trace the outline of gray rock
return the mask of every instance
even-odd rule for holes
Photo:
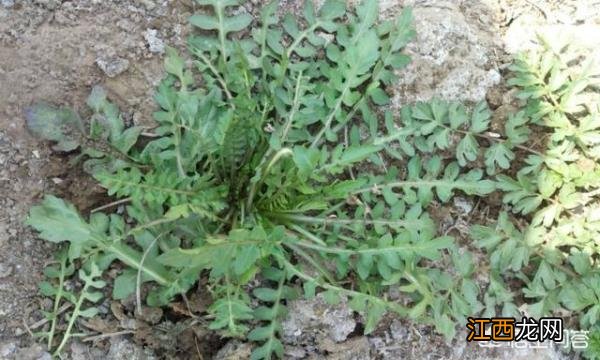
[[[144,37],[148,45],[149,51],[153,53],[157,53],[159,54],[164,53],[165,46],[163,41],[159,38],[158,37],[158,31],[155,29],[147,29],[145,33],[144,32]]]
[[[307,352],[303,347],[297,346],[289,346],[285,348],[285,354],[286,358],[299,359],[303,359],[307,356]]]
[[[390,326],[390,334],[394,340],[404,340],[408,339],[410,335],[409,332],[408,328],[398,320],[394,320]]]
[[[41,345],[35,344],[28,347],[19,349],[19,350],[13,359],[24,360],[51,360],[52,358],[50,354],[46,351],[44,349]]]
[[[14,0],[0,0],[0,4],[1,6],[6,8],[10,8],[14,6],[15,2]]]
[[[130,64],[128,60],[118,57],[112,58],[100,58],[96,59],[96,63],[105,74],[109,77],[115,77],[119,75],[127,70]]]
[[[461,214],[465,215],[470,213],[473,209],[473,203],[471,200],[461,197],[454,197],[453,200],[454,206],[459,210],[460,210]]]
[[[148,360],[155,359],[155,355],[148,351],[144,351],[140,346],[136,345],[131,341],[124,338],[111,338],[111,343],[109,351],[106,357],[107,360]]]
[[[155,2],[151,0],[139,0],[139,1],[146,9],[147,10],[153,10],[156,6]]]
[[[371,347],[367,338],[363,336],[355,337],[342,343],[335,343],[324,341],[321,344],[321,348],[329,353],[327,360],[369,360],[374,359],[371,353]]]
[[[353,332],[356,326],[352,311],[348,306],[346,302],[342,301],[339,305],[333,306],[326,303],[321,293],[311,300],[296,300],[291,302],[288,306],[288,315],[282,325],[284,342],[292,344],[298,343],[306,335],[315,336],[315,334],[320,333],[326,334],[335,342],[345,341],[349,334]]]
[[[252,345],[249,343],[244,343],[237,340],[231,340],[224,346],[214,355],[213,360],[242,360],[249,359],[252,349]]]
[[[12,266],[10,264],[0,263],[0,279],[5,278],[11,275],[13,270]]]
[[[10,341],[8,342],[0,343],[0,358],[5,359],[10,358],[8,357],[14,355],[17,350],[17,346],[16,342]]]
[[[429,3],[415,3],[414,16],[414,24],[417,35],[415,39],[406,46],[405,53],[411,57],[412,61],[407,67],[399,72],[399,83],[393,87],[396,89],[393,101],[396,108],[415,101],[425,101],[434,97],[465,101],[479,101],[484,99],[488,89],[499,83],[501,79],[499,72],[495,69],[493,49],[497,46],[497,40],[486,30],[482,29],[463,13],[457,5],[451,2],[433,1]]]
[[[89,348],[81,342],[76,340],[71,342],[70,346],[71,354],[71,360],[87,360],[87,355],[89,351]]]
[[[35,3],[40,5],[44,7],[49,10],[54,10],[58,7],[60,6],[60,0],[36,0]]]

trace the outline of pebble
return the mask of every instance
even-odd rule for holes
[[[290,310],[287,317],[282,324],[283,332],[283,338],[286,343],[296,343],[301,342],[301,338],[309,334],[322,333],[327,334],[332,341],[337,342],[343,342],[356,329],[356,322],[353,311],[348,306],[345,299],[339,304],[334,306],[328,305],[320,293],[314,299],[308,300],[295,300],[288,304]]]
[[[298,346],[294,347],[295,346],[289,346],[285,351],[285,355],[290,358],[299,359],[303,359],[307,356],[306,351],[304,348]]]
[[[146,41],[148,44],[149,51],[152,53],[160,54],[164,53],[165,46],[163,41],[158,37],[158,31],[155,29],[147,29],[145,33],[144,32],[144,37]]]
[[[109,351],[105,358],[109,360],[119,360],[142,359],[153,359],[155,358],[153,354],[146,353],[141,347],[126,339],[117,337],[111,339],[111,343]]]
[[[469,200],[462,197],[456,197],[453,199],[454,205],[455,207],[460,210],[461,213],[466,215],[470,213],[473,209],[473,205],[472,201]]]
[[[158,323],[162,319],[163,315],[163,312],[161,308],[156,308],[144,307],[142,311],[142,319],[147,322],[154,325]]]
[[[15,342],[8,342],[6,343],[0,344],[0,358],[7,358],[11,355],[15,353],[17,349],[17,346]]]
[[[0,279],[5,278],[11,275],[13,270],[12,267],[12,266],[2,263],[0,263]]]
[[[244,343],[234,339],[229,341],[225,346],[224,345],[212,359],[221,359],[236,360],[249,359],[252,350],[252,346],[248,343]]]
[[[406,341],[410,338],[410,334],[408,329],[406,325],[397,320],[393,320],[392,324],[390,326],[390,332],[393,339]]]
[[[0,5],[5,8],[12,8],[14,6],[15,2],[14,0],[0,0]]]
[[[151,0],[140,0],[140,1],[147,10],[153,10],[156,6],[156,4]]]
[[[44,7],[49,10],[54,10],[60,6],[61,2],[58,0],[36,0],[35,3]]]
[[[82,343],[78,341],[73,341],[70,346],[71,352],[71,359],[74,360],[86,360],[87,358],[86,354],[89,352],[89,348]]]
[[[24,348],[20,348],[13,358],[16,360],[34,360],[32,359],[39,360],[51,360],[52,358],[50,354],[44,350],[44,348],[39,344],[34,344]]]
[[[101,58],[96,59],[96,62],[99,67],[107,76],[112,78],[118,76],[124,72],[128,69],[130,64],[128,60],[118,57],[114,57],[116,58],[111,58],[107,59]]]

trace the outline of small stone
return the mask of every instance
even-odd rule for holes
[[[143,122],[143,114],[140,112],[134,112],[132,116],[132,123],[135,125],[141,125]]]
[[[14,0],[0,0],[0,5],[5,8],[11,8],[13,7],[15,3]]]
[[[353,312],[349,307],[345,300],[334,306],[328,305],[320,293],[314,299],[308,300],[298,300],[292,301],[289,305],[290,310],[287,317],[282,325],[283,329],[283,337],[286,343],[291,344],[300,343],[303,336],[318,333],[326,333],[333,342],[342,342],[356,329],[356,323]]]
[[[163,41],[158,37],[158,31],[155,29],[147,29],[145,33],[144,32],[144,37],[146,41],[148,44],[149,51],[152,53],[162,54],[164,51],[165,46]]]
[[[287,348],[286,349],[285,353],[286,357],[296,359],[302,359],[306,357],[306,350],[303,348],[298,346],[294,347],[295,346],[291,346]]]
[[[460,210],[461,214],[465,215],[470,213],[473,209],[473,205],[472,201],[470,201],[462,197],[456,197],[453,199],[454,205],[458,210]]]
[[[135,330],[137,327],[137,323],[135,319],[127,318],[125,318],[120,321],[120,323],[122,328],[124,329],[128,329]]]
[[[19,349],[17,355],[16,353],[14,359],[25,360],[51,360],[52,358],[50,354],[44,350],[42,346],[38,344],[35,344],[28,347]]]
[[[150,0],[139,0],[146,9],[147,10],[152,10],[154,9],[156,5],[154,1]]]
[[[102,58],[98,58],[96,61],[97,64],[104,73],[109,77],[115,77],[119,75],[127,70],[129,66],[129,60],[118,57],[114,58],[106,59]]]
[[[47,352],[42,352],[36,360],[52,360],[52,358],[51,354]]]
[[[71,359],[74,360],[86,360],[87,356],[86,357],[88,350],[89,352],[89,348],[82,343],[78,341],[73,341],[70,346],[71,352]]]
[[[393,103],[396,108],[415,101],[425,101],[434,97],[450,100],[477,102],[483,100],[488,90],[500,82],[501,76],[493,67],[495,56],[493,49],[496,39],[491,33],[480,28],[462,13],[457,1],[414,1],[414,25],[416,32],[416,38],[408,44],[403,52],[411,58],[411,62],[402,71],[395,88]]]
[[[44,7],[49,10],[54,10],[59,7],[59,6],[61,2],[58,0],[36,0],[35,3],[40,5]]]
[[[7,342],[5,343],[1,343],[0,346],[0,358],[7,358],[15,353],[17,349],[17,346],[15,342]]]
[[[236,360],[249,359],[251,354],[252,349],[252,345],[248,343],[243,343],[237,340],[230,340],[226,345],[221,348],[213,358],[215,360]]]
[[[145,321],[151,324],[156,324],[162,319],[163,313],[162,308],[157,308],[145,307],[142,309],[142,313],[141,318]]]
[[[0,279],[7,277],[9,277],[12,273],[12,266],[2,263],[0,263]]]
[[[398,340],[402,340],[406,341],[410,338],[410,334],[408,329],[406,325],[397,320],[394,320],[391,325],[390,328],[390,332],[393,339]]]
[[[11,275],[13,270],[12,267],[12,266],[2,263],[0,263],[0,279],[5,278]]]
[[[119,360],[142,359],[153,359],[154,355],[146,352],[139,346],[128,340],[123,338],[111,338],[111,343],[109,351],[105,358],[108,360]]]
[[[370,345],[368,339],[363,336],[348,339],[347,341],[340,343],[332,342],[331,339],[323,339],[320,344],[321,349],[325,350],[330,354],[326,359],[335,360],[368,360],[373,359],[370,349]]]

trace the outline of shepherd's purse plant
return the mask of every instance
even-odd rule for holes
[[[482,303],[480,284],[474,279],[475,261],[467,246],[439,230],[430,208],[450,201],[456,192],[474,196],[488,195],[497,188],[496,175],[509,168],[516,151],[522,151],[529,136],[530,114],[524,111],[509,117],[500,137],[489,136],[491,112],[483,102],[470,109],[457,103],[434,100],[394,110],[387,90],[411,59],[401,51],[414,36],[409,8],[391,20],[378,21],[378,0],[365,0],[352,9],[342,1],[327,0],[318,8],[307,0],[301,13],[278,18],[276,1],[265,6],[256,19],[241,9],[236,0],[196,0],[203,10],[189,19],[202,35],[191,36],[186,57],[168,48],[164,67],[168,74],[156,91],[156,128],[126,127],[118,109],[100,86],[93,89],[87,103],[93,115],[85,122],[72,110],[39,103],[28,110],[28,125],[33,132],[55,143],[56,151],[81,150],[77,159],[117,203],[126,205],[124,213],[95,212],[85,217],[71,204],[50,194],[31,211],[28,222],[45,240],[66,245],[43,290],[46,295],[55,297],[54,309],[47,314],[53,328],[44,334],[58,354],[66,342],[54,342],[60,304],[67,301],[77,304],[63,339],[68,339],[78,316],[94,315],[81,305],[100,300],[96,292],[89,296],[90,287],[101,288],[106,284],[93,280],[110,267],[122,269],[112,285],[114,300],[134,296],[138,305],[162,306],[187,293],[203,276],[208,282],[198,290],[209,292],[213,300],[208,312],[210,327],[226,336],[246,338],[257,343],[251,358],[266,359],[283,356],[281,320],[285,317],[287,302],[302,296],[310,298],[319,293],[332,305],[344,298],[364,319],[364,333],[372,333],[385,313],[393,313],[432,325],[451,340],[464,318],[513,304],[501,279],[495,273]],[[80,276],[86,282],[79,298],[64,289],[65,278],[75,273],[74,266],[81,267]],[[533,210],[542,200],[530,204],[515,195],[504,199],[520,210]],[[502,188],[509,191],[510,179],[499,177]],[[388,295],[392,286],[400,294],[395,299]],[[550,225],[550,214],[537,222]],[[500,240],[486,247],[493,249]]]

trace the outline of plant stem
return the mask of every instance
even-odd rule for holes
[[[58,289],[55,298],[52,316],[51,326],[49,331],[48,338],[48,351],[51,351],[53,339],[55,331],[58,315],[60,302],[62,298],[67,258],[66,254],[63,255],[61,255],[59,280]]]
[[[310,276],[299,270],[295,266],[282,256],[277,256],[284,265],[287,271],[301,279],[308,282],[313,282],[323,289],[330,290],[345,294],[351,297],[365,297],[375,303],[379,303],[399,314],[401,316],[405,316],[408,314],[408,310],[404,307],[396,303],[389,302],[384,299],[361,292],[350,290],[321,281],[316,278]]]
[[[115,255],[120,261],[133,268],[143,272],[160,285],[167,286],[172,284],[172,279],[169,273],[161,267],[159,268],[157,264],[148,265],[148,264],[144,265],[142,261],[142,254],[126,245],[120,243],[116,243],[109,246],[107,250]]]
[[[312,143],[311,142],[310,148],[316,147],[323,136],[330,127],[336,114],[340,109],[343,102],[343,99],[350,88],[350,84],[348,79],[344,88],[336,102],[335,106],[326,120],[322,128],[316,136]]]
[[[206,56],[200,51],[195,51],[194,54],[196,54],[209,69],[213,74],[221,86],[226,95],[228,100],[232,100],[233,96],[229,90],[225,81],[221,75]],[[234,102],[229,101],[228,104],[233,108],[235,108]]]
[[[127,197],[119,200],[114,201],[91,210],[90,213],[94,213],[99,211],[104,210],[111,207],[130,202],[132,199],[131,197]]]
[[[415,227],[420,220],[403,221],[399,220],[377,220],[373,219],[371,220],[367,219],[361,220],[348,219],[326,218],[313,217],[304,215],[287,214],[277,213],[267,213],[266,215],[282,220],[287,220],[287,221],[304,223],[315,224],[354,224],[377,225],[384,225],[401,226],[406,227],[410,226]]]
[[[292,55],[296,48],[300,43],[302,41],[307,37],[309,33],[311,33],[321,26],[321,23],[318,21],[314,23],[314,24],[303,31],[297,36],[286,52],[286,58],[289,59]]]
[[[287,120],[283,127],[280,143],[283,144],[287,138],[288,133],[292,125],[295,114],[299,108],[300,103],[299,99],[300,95],[301,82],[302,76],[302,71],[300,71],[297,77],[292,108],[289,115]]]
[[[81,307],[85,298],[84,294],[85,295],[90,285],[89,282],[85,282],[84,286],[76,303],[72,314],[71,314],[67,328],[60,344],[53,354],[53,357],[58,357],[62,349],[66,344],[71,336],[70,335],[75,322],[79,315]]]
[[[338,254],[352,255],[369,254],[381,254],[389,252],[413,252],[421,247],[424,249],[428,249],[427,242],[419,246],[419,244],[408,244],[392,246],[388,246],[379,248],[353,249],[330,247],[332,246],[322,246],[311,243],[299,241],[299,242],[294,243],[302,247],[310,249],[327,253]]]
[[[227,57],[225,41],[225,33],[223,27],[223,9],[222,5],[219,3],[218,4],[214,6],[215,12],[217,16],[219,25],[219,27],[218,31],[222,57],[223,59],[223,63],[227,63]]]
[[[321,246],[327,246],[327,244],[321,239],[316,236],[310,232],[295,224],[291,224],[290,228],[303,236]]]
[[[141,287],[142,269],[144,265],[145,260],[150,251],[161,237],[167,233],[164,232],[155,237],[155,238],[150,245],[146,248],[140,261],[140,265],[138,268],[136,279],[136,309],[138,314],[140,315],[142,314],[141,297]]]
[[[307,252],[291,243],[282,243],[284,245],[292,250],[297,254],[304,259],[311,265],[320,273],[325,277],[325,279],[331,283],[336,283],[333,277],[326,268],[322,265],[316,260],[311,257]]]
[[[439,124],[442,126],[452,131],[467,135],[471,135],[480,138],[493,142],[504,143],[508,141],[508,140],[501,138],[497,138],[490,136],[482,134],[459,129],[454,129],[444,124]],[[544,154],[540,152],[525,146],[518,144],[511,144],[515,147],[528,152],[539,156],[544,157]]]
[[[278,320],[277,318],[280,314],[279,313],[279,309],[281,305],[283,294],[284,283],[286,278],[285,273],[285,269],[281,275],[276,292],[276,297],[275,297],[272,310],[274,315],[270,322],[269,329],[269,335],[268,339],[265,343],[266,348],[270,350],[268,353],[270,354],[276,334],[277,328],[276,324]]]

